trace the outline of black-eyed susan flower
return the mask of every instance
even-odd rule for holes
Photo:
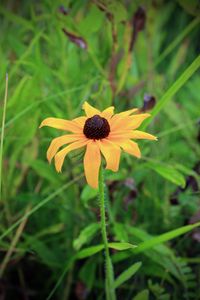
[[[85,174],[88,184],[94,188],[98,188],[98,178],[102,155],[106,161],[106,169],[109,169],[115,172],[118,170],[119,166],[121,151],[122,150],[138,158],[141,158],[141,153],[137,143],[133,140],[141,139],[156,140],[156,137],[150,134],[136,130],[146,118],[147,118],[151,115],[147,113],[137,113],[138,109],[132,109],[120,113],[114,114],[114,107],[112,106],[102,111],[102,112],[85,102],[83,106],[86,116],[79,117],[72,120],[68,120],[56,118],[47,118],[41,123],[40,127],[47,126],[66,131],[72,133],[63,135],[52,140],[47,152],[47,158],[50,163],[54,157],[56,170],[60,173],[62,168],[66,155],[73,150],[84,147],[85,148],[84,161],[84,168]],[[60,150],[59,149],[67,144],[67,146]]]

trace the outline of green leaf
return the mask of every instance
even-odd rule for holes
[[[78,252],[76,256],[77,259],[81,259],[92,256],[93,255],[99,252],[104,249],[104,245],[95,245],[97,246],[92,246],[84,249]]]
[[[87,259],[83,266],[80,270],[79,272],[79,276],[82,282],[85,283],[88,289],[91,290],[95,284],[96,277],[95,277],[97,266],[97,261],[95,257],[89,259]]]
[[[170,166],[163,164],[157,163],[159,162],[153,163],[155,162],[150,162],[146,164],[146,166],[152,169],[158,173],[159,174],[166,179],[179,186],[184,187],[185,185],[185,179],[183,175],[178,171],[174,168]]]
[[[82,259],[88,257],[89,257],[99,252],[104,249],[104,245],[102,244],[98,245],[97,245],[86,248],[80,251],[76,254],[76,258],[78,259]],[[133,249],[138,246],[136,246],[129,243],[119,243],[115,242],[117,243],[109,243],[108,246],[113,249],[122,251],[123,250]]]
[[[132,249],[137,247],[138,246],[129,243],[123,242],[115,242],[113,243],[109,243],[109,248],[110,248],[117,250],[121,250],[119,251],[123,250]]]
[[[46,235],[49,235],[56,234],[64,230],[64,224],[62,223],[58,223],[43,229],[40,231],[35,235],[38,239],[39,236],[40,238]]]
[[[89,185],[86,185],[82,191],[81,195],[81,199],[83,202],[85,206],[87,206],[87,202],[92,199],[96,197],[98,194],[98,190],[96,189],[91,188]]]
[[[133,299],[134,300],[148,300],[149,298],[149,290],[146,289],[142,291],[137,294]]]
[[[115,1],[111,1],[108,3],[107,4],[109,12],[111,12],[113,15],[116,23],[118,23],[122,21],[127,19],[127,13],[126,9],[122,4],[121,2],[114,0]]]
[[[179,4],[184,8],[186,12],[192,15],[199,16],[200,12],[200,8],[199,1],[197,0],[178,0]]]
[[[91,240],[99,229],[99,224],[97,223],[92,223],[84,228],[80,233],[78,237],[78,238],[75,239],[73,243],[73,247],[77,250],[79,250],[83,245]]]
[[[123,272],[116,278],[115,283],[115,288],[117,288],[121,285],[126,281],[129,279],[138,271],[142,264],[141,262],[136,262],[138,263],[135,263],[126,270]]]
[[[36,252],[42,262],[47,265],[53,267],[59,267],[62,265],[61,260],[56,254],[53,249],[45,244],[44,242],[34,237],[27,237],[26,240],[30,246],[29,247]]]
[[[86,36],[90,37],[91,34],[98,31],[102,25],[103,20],[105,17],[105,16],[93,3],[86,17],[79,22],[78,26],[77,26],[80,32]]]
[[[160,265],[179,280],[182,282],[182,277],[178,268],[177,267],[176,259],[173,253],[173,250],[169,246],[161,244],[168,241],[190,231],[199,226],[200,226],[200,222],[195,224],[191,225],[184,226],[182,227],[154,237],[148,234],[139,228],[133,227],[128,226],[127,229],[132,235],[138,239],[145,240],[139,244],[137,248],[127,251],[117,253],[116,252],[112,258],[112,261],[117,262],[127,259],[135,254],[142,253],[144,252],[144,255],[148,257],[148,259],[153,261],[154,264]]]
[[[129,240],[128,234],[126,229],[124,225],[124,224],[119,223],[115,222],[114,224],[114,228],[115,238],[121,242],[123,242]]]
[[[56,183],[59,187],[60,181],[60,180],[56,173],[53,169],[53,168],[49,166],[49,164],[45,161],[39,160],[39,159],[37,160],[32,160],[30,164],[31,166],[35,171],[37,173],[43,178],[45,178],[51,183],[55,185]]]

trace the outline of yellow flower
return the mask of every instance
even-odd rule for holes
[[[109,107],[101,112],[86,102],[82,105],[86,115],[71,120],[67,120],[55,118],[46,118],[39,127],[48,126],[73,133],[63,135],[52,140],[47,152],[47,158],[50,163],[54,157],[56,170],[61,173],[64,160],[67,154],[71,151],[82,147],[86,148],[84,159],[84,169],[86,178],[89,185],[94,188],[98,188],[98,177],[101,160],[101,155],[102,153],[106,161],[106,169],[109,169],[115,172],[118,171],[121,152],[121,149],[130,154],[138,158],[142,157],[137,143],[131,140],[134,139],[143,139],[156,140],[156,137],[152,135],[135,129],[139,127],[144,120],[151,115],[147,113],[139,114],[132,114],[137,112],[137,109],[133,109],[116,114],[114,114],[114,106]],[[60,151],[60,147],[69,144]]]

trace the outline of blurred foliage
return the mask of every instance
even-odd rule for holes
[[[200,221],[199,195],[200,173],[200,147],[199,107],[200,80],[196,71],[197,61],[188,69],[199,54],[200,19],[198,1],[124,1],[104,0],[82,1],[20,1],[0,1],[0,51],[1,71],[0,100],[4,98],[6,71],[9,77],[9,92],[6,113],[2,174],[2,196],[0,200],[0,276],[0,299],[104,299],[104,267],[99,226],[99,209],[96,191],[87,186],[83,175],[81,152],[66,159],[63,174],[57,174],[53,166],[46,163],[46,151],[51,138],[59,135],[59,131],[47,128],[39,131],[38,126],[45,117],[51,116],[71,119],[82,114],[81,105],[86,100],[101,109],[113,104],[117,112],[137,106],[143,111],[154,109],[155,117],[148,126],[148,131],[159,138],[158,143],[140,142],[143,155],[141,161],[123,154],[119,173],[106,172],[110,242],[124,242],[122,251],[111,249],[114,264],[118,299],[146,300],[151,299],[179,299],[200,300],[200,274],[199,270],[200,230],[182,226]],[[172,93],[166,97],[165,92],[172,86]],[[176,87],[177,78],[182,85],[181,89]],[[132,250],[127,243],[139,246]],[[1,118],[4,104],[2,100],[0,110]],[[164,100],[156,113],[160,100]]]

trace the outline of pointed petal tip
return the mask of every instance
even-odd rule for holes
[[[146,117],[150,117],[152,115],[149,113],[145,113]]]
[[[40,128],[47,125],[47,121],[48,122],[50,118],[47,118],[45,119],[40,123],[39,128]]]
[[[119,170],[119,166],[118,168],[110,168],[106,166],[105,170],[106,168],[106,170],[110,170],[114,172],[117,172]]]
[[[56,167],[57,174],[58,173],[62,173],[62,171],[60,167]]]
[[[158,138],[156,136],[152,135],[149,136],[151,136],[151,140],[156,141],[158,141]]]
[[[56,171],[59,173],[61,173],[61,166],[57,165],[55,165]]]
[[[46,156],[47,159],[49,164],[51,164],[53,158],[52,154],[48,149]]]
[[[58,165],[56,161],[56,158],[55,160],[55,168],[57,172],[57,173],[61,173],[62,171],[62,166]]]
[[[158,138],[156,136],[150,135],[150,137],[149,138],[145,138],[153,141],[158,141]]]
[[[139,151],[134,153],[134,155],[137,159],[141,159],[142,155],[140,149],[138,148]]]
[[[139,151],[137,155],[137,158],[140,159],[141,159],[142,155],[141,151],[140,150],[138,146]]]
[[[85,109],[85,107],[88,103],[89,102],[85,101],[84,102],[82,105],[82,109]]]
[[[52,158],[47,157],[48,163],[51,164]]]
[[[59,164],[58,165],[57,157],[57,153],[54,158],[55,160],[55,168],[58,173],[62,172],[61,171],[61,168]]]
[[[39,129],[43,127],[43,120],[39,126]]]

